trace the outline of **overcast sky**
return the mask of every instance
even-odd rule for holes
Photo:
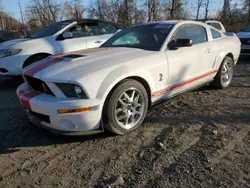
[[[4,9],[4,11],[5,11],[9,13],[14,17],[19,20],[20,20],[20,11],[18,3],[18,0],[0,0],[1,3],[2,1],[2,5]],[[215,4],[214,2],[211,8],[211,13],[212,15],[216,14],[218,10],[222,8],[224,0],[215,0]],[[21,2],[22,8],[23,6],[23,12],[25,16],[25,7],[32,1],[30,0],[20,0]],[[86,8],[87,7],[90,0],[82,0],[82,1]],[[59,2],[63,3],[66,1],[64,0],[56,0]],[[202,16],[204,14],[203,9],[200,16]],[[194,14],[191,15],[195,15],[195,12]],[[193,1],[195,0],[190,0]]]

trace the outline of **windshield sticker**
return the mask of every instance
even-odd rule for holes
[[[168,28],[168,29],[172,27],[174,25],[168,24],[159,24],[154,27],[155,28]]]

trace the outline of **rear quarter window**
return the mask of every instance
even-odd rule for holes
[[[219,30],[222,30],[222,28],[220,24],[219,23],[212,22],[208,23],[208,24],[215,28]]]
[[[210,29],[212,34],[212,38],[215,39],[221,38],[222,37],[221,33],[213,29]]]

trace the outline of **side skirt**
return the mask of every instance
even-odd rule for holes
[[[188,92],[193,91],[202,87],[208,85],[212,82],[214,81],[212,79],[211,81],[197,85],[192,87],[188,89],[186,89],[175,94],[171,95],[167,97],[163,97],[163,98],[156,101],[151,104],[150,109],[153,107],[154,107],[160,104],[164,101],[168,100],[172,98],[174,98],[180,95],[181,94]]]

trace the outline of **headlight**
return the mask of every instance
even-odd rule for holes
[[[73,84],[63,83],[56,83],[56,84],[64,94],[67,97],[73,97],[78,98],[87,99],[87,97],[85,93],[81,87],[77,85]]]
[[[9,56],[15,55],[21,52],[23,50],[19,49],[7,49],[5,50],[0,50],[0,58],[6,57]]]
[[[83,92],[82,88],[76,85],[75,85],[74,89],[75,87],[75,92],[78,97],[80,98],[84,98],[85,96],[84,92]]]

